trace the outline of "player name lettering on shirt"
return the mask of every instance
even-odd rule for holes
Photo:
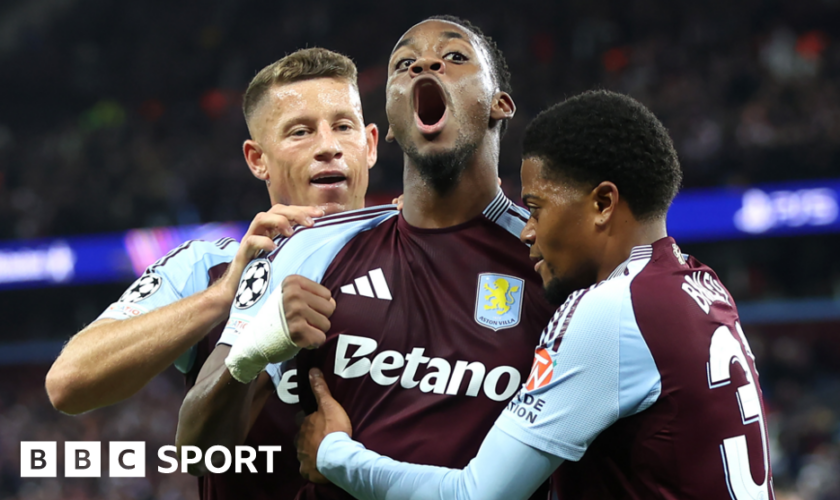
[[[508,403],[506,410],[518,417],[526,420],[531,424],[535,423],[545,404],[545,401],[530,394],[520,393]]]
[[[725,289],[709,272],[702,271],[698,271],[684,277],[685,281],[682,285],[682,290],[686,292],[700,307],[707,314],[709,314],[711,306],[714,302],[722,302],[731,305],[728,295]]]
[[[426,349],[422,347],[414,347],[409,354],[391,350],[380,351],[371,360],[368,356],[374,353],[378,347],[377,341],[373,339],[354,335],[340,334],[338,338],[334,368],[335,375],[347,379],[361,377],[367,375],[376,383],[383,386],[393,385],[399,382],[401,387],[405,389],[419,388],[423,393],[429,393],[453,395],[464,394],[471,397],[478,397],[480,392],[493,401],[503,401],[511,397],[520,386],[521,376],[518,370],[510,366],[499,366],[488,371],[486,366],[480,362],[456,361],[454,368],[450,362],[444,358],[424,356]],[[469,381],[465,391],[461,391],[468,371]],[[424,373],[420,376],[421,366],[425,368]]]

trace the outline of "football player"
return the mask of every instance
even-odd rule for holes
[[[251,82],[244,96],[243,109],[251,137],[243,143],[243,154],[253,174],[266,183],[273,209],[257,216],[240,244],[231,239],[186,242],[152,265],[134,285],[96,321],[72,338],[49,372],[46,385],[54,406],[68,413],[78,413],[119,401],[132,395],[173,362],[184,373],[191,387],[224,326],[240,282],[250,290],[268,285],[268,269],[255,265],[243,270],[256,253],[275,249],[274,235],[288,236],[293,222],[310,227],[315,217],[363,207],[369,171],[377,159],[378,129],[364,123],[355,66],[349,58],[329,50],[312,48],[295,52],[262,69]],[[300,482],[292,442],[297,399],[293,384],[287,384],[287,391],[269,399],[270,391],[253,395],[266,405],[266,411],[255,415],[245,443],[283,446],[275,460],[278,473],[268,475],[265,462],[255,464],[261,474],[206,474],[200,483],[201,498],[293,498],[294,493],[284,496],[280,487],[295,489]]]
[[[400,214],[389,207],[378,207],[321,218],[310,228],[301,228],[258,265],[271,269],[269,289],[245,291],[248,300],[236,303],[222,341],[234,344],[228,353],[220,344],[204,371],[182,407],[178,433],[196,436],[180,444],[236,443],[247,428],[254,407],[246,403],[260,373],[266,366],[278,390],[285,386],[286,367],[272,364],[293,357],[301,348],[321,345],[321,349],[300,351],[298,367],[321,366],[332,389],[354,418],[356,437],[372,448],[404,459],[462,468],[477,451],[482,438],[528,374],[536,341],[552,310],[542,296],[541,283],[519,238],[528,214],[505,197],[497,185],[499,145],[507,121],[515,112],[506,63],[496,44],[468,21],[446,17],[428,19],[407,30],[390,55],[386,100],[388,139],[397,141],[404,153],[404,209]],[[333,485],[307,484],[300,494],[303,499],[350,498]]]
[[[464,470],[415,465],[390,460],[352,440],[362,419],[350,412],[350,419],[329,392],[329,378],[314,368],[311,375],[319,410],[305,421],[300,441],[303,472],[313,479],[328,479],[360,499],[387,498],[391,500],[526,499],[551,473],[554,499],[773,499],[773,492],[764,409],[755,360],[743,332],[734,301],[713,270],[683,252],[666,232],[666,214],[681,181],[681,169],[668,132],[650,111],[630,97],[599,90],[576,96],[541,113],[527,128],[523,146],[522,193],[531,215],[520,237],[528,244],[548,295],[560,306],[540,337],[529,378],[496,421],[475,457]]]

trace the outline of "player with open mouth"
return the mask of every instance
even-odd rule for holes
[[[433,140],[444,128],[447,116],[447,109],[446,100],[443,89],[438,81],[433,77],[430,76],[426,77],[415,79],[413,96],[415,115],[418,128],[425,137],[429,140]]]
[[[404,205],[401,214],[382,206],[330,217],[296,233],[270,257],[270,284],[257,301],[232,312],[225,334],[233,344],[220,370],[211,371],[209,362],[182,408],[179,426],[207,443],[213,427],[227,431],[226,443],[236,444],[249,424],[249,413],[257,402],[247,391],[259,391],[259,374],[265,369],[278,389],[284,385],[286,365],[276,365],[296,354],[299,371],[310,365],[323,367],[331,387],[358,422],[355,436],[370,446],[400,458],[427,463],[433,457],[446,457],[439,465],[465,464],[511,395],[527,377],[539,331],[552,315],[526,247],[517,238],[528,217],[500,191],[497,180],[500,139],[515,110],[505,61],[495,44],[472,24],[454,17],[430,18],[410,28],[397,43],[390,57],[386,91],[387,139],[398,143],[404,154]],[[297,500],[350,499],[348,494],[331,485],[306,484]],[[300,386],[301,403],[305,406],[307,391]]]

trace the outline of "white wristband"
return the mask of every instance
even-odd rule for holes
[[[278,287],[270,296],[249,325],[245,327],[231,348],[225,362],[232,376],[237,380],[243,383],[247,383],[257,377],[262,370],[270,363],[278,363],[293,358],[301,349],[295,345],[290,336],[283,306],[282,287]]]

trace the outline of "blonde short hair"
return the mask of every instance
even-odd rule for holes
[[[357,80],[357,68],[351,59],[339,53],[322,48],[306,48],[294,52],[267,66],[257,73],[250,83],[244,95],[243,102],[243,111],[247,124],[271,87],[277,85],[283,85],[311,79],[324,78],[330,78],[349,81],[354,87],[358,87]]]

